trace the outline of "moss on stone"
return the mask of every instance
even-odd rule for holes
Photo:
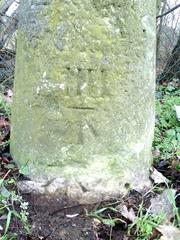
[[[155,1],[133,1],[121,0],[95,1],[91,0],[63,1],[53,0],[38,10],[38,1],[34,1],[36,10],[31,17],[31,10],[26,5],[22,26],[19,30],[16,69],[15,93],[12,122],[11,153],[20,165],[29,163],[33,178],[51,178],[55,176],[69,178],[80,177],[84,182],[87,174],[93,181],[108,182],[119,181],[118,186],[127,182],[136,185],[134,176],[143,175],[142,180],[147,178],[148,168],[151,158],[151,147],[154,124],[154,60],[155,38]],[[27,23],[27,15],[30,19]],[[28,24],[25,28],[23,24]],[[132,170],[134,174],[129,174]]]

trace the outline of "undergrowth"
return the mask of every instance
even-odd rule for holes
[[[5,101],[5,100],[4,96],[0,94],[0,116],[6,117],[10,118],[11,112],[11,105]]]
[[[180,158],[180,122],[178,122],[176,115],[175,109],[175,105],[180,105],[180,88],[176,87],[172,83],[165,87],[161,86],[157,86],[156,113],[156,120],[155,135],[154,140],[153,147],[156,152],[157,153],[158,152],[155,157],[156,159],[154,160],[167,160],[171,161],[171,163],[174,158]]]
[[[17,179],[21,171],[18,170],[14,162],[11,158],[8,152],[9,143],[10,123],[11,108],[11,104],[5,100],[5,96],[2,94],[0,94],[0,154],[1,152],[0,159],[0,240],[14,240],[19,239],[19,236],[29,234],[30,230],[28,223],[28,203],[24,201],[22,197],[17,191],[16,185]]]
[[[134,229],[134,233],[136,236],[136,240],[142,240],[149,239],[152,235],[155,228],[165,220],[165,216],[161,215],[155,215],[151,214],[143,208],[143,203],[141,203],[138,210],[137,216],[135,220],[129,227],[129,236],[131,232],[133,228]]]
[[[28,224],[28,203],[24,201],[22,197],[18,194],[15,187],[16,183],[16,180],[12,178],[14,177],[7,178],[9,173],[12,171],[10,170],[9,170],[4,177],[0,182],[0,209],[1,223],[0,228],[1,226],[1,231],[0,237],[1,235],[1,240],[16,239],[21,235],[24,234],[29,234],[30,232],[30,228]],[[9,232],[13,232],[14,233],[9,233]]]

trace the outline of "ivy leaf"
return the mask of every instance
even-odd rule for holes
[[[19,173],[23,175],[29,175],[29,167],[26,165],[22,166],[21,166],[19,170]]]
[[[3,185],[1,188],[1,195],[6,198],[9,198],[11,194]]]

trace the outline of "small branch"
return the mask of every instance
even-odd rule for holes
[[[168,14],[180,7],[180,4],[177,5],[173,7],[173,8],[162,14],[157,16],[156,19],[163,17]]]
[[[1,8],[0,11],[1,16],[3,14],[4,16],[5,13],[12,4],[14,1],[15,0],[6,0],[5,2],[4,0],[0,7]]]

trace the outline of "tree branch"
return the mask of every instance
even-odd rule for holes
[[[3,1],[1,4],[0,9],[0,14],[2,15],[6,14],[5,13],[14,1],[15,0],[5,0],[7,1]]]
[[[180,7],[180,4],[177,5],[173,7],[173,8],[162,14],[157,16],[156,19],[163,17],[168,14]]]

